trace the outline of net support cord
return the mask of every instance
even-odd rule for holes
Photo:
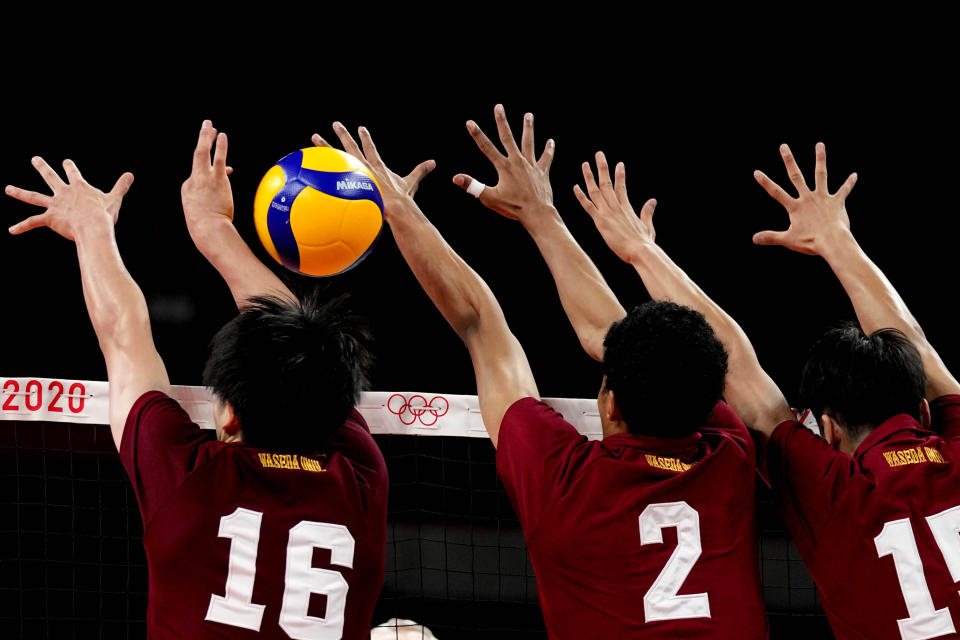
[[[374,434],[454,436],[484,438],[488,437],[482,421],[477,396],[434,393],[374,391],[362,393],[357,408]],[[84,381],[52,378],[0,377],[0,421],[31,421],[109,424],[109,384],[102,381]],[[560,413],[582,434],[591,439],[600,439],[602,434],[596,399],[544,398],[544,402]],[[172,394],[199,427],[213,429],[213,396],[207,388],[195,386],[174,386]],[[285,402],[285,398],[276,398],[277,403]]]

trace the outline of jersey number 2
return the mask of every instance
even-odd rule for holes
[[[317,547],[331,550],[331,564],[352,568],[355,540],[344,525],[302,521],[290,530],[287,547],[284,591],[279,623],[288,636],[296,640],[338,640],[342,637],[348,584],[340,572],[312,567],[313,549]],[[265,606],[252,603],[262,513],[238,507],[232,514],[220,518],[219,536],[231,539],[227,578],[224,596],[212,594],[205,620],[259,631]],[[311,593],[325,594],[327,598],[325,618],[307,615]]]
[[[936,610],[924,576],[922,561],[909,519],[905,518],[886,522],[874,541],[879,557],[892,556],[909,617],[897,620],[902,640],[924,640],[954,633],[955,629],[950,610],[946,607]],[[960,582],[960,518],[960,505],[925,518],[946,563],[954,582]]]
[[[638,518],[642,545],[663,543],[662,529],[673,527],[677,529],[677,547],[652,585],[643,598],[645,621],[650,622],[659,620],[710,617],[709,597],[707,593],[676,595],[702,552],[698,512],[683,501],[678,502],[649,504]]]

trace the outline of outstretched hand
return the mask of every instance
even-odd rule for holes
[[[384,218],[389,224],[392,211],[400,204],[412,201],[422,179],[435,168],[436,163],[433,159],[419,163],[406,177],[401,177],[386,166],[380,156],[368,130],[361,125],[358,130],[362,148],[357,143],[345,126],[338,122],[333,122],[333,128],[345,151],[363,163],[374,175],[384,201]],[[316,146],[331,147],[319,134],[313,134],[312,141]]]
[[[622,161],[615,166],[615,182],[611,181],[608,165],[605,156],[602,152],[597,152],[596,161],[599,184],[595,179],[588,162],[584,162],[582,166],[587,192],[586,194],[577,184],[574,188],[574,194],[584,209],[591,217],[608,246],[616,253],[619,258],[629,263],[633,261],[637,249],[645,243],[653,243],[655,239],[655,231],[652,220],[657,201],[653,199],[647,200],[643,206],[638,217],[628,198],[625,181],[625,167]]]
[[[493,109],[500,140],[506,152],[505,157],[488,138],[474,121],[467,121],[467,129],[481,151],[492,163],[497,172],[498,181],[496,185],[485,187],[478,198],[487,207],[508,218],[527,222],[530,215],[539,207],[553,207],[553,196],[548,174],[556,151],[553,139],[548,140],[539,159],[535,157],[533,114],[528,113],[524,116],[521,143],[518,147],[508,123],[503,106],[499,104]],[[466,190],[475,180],[462,172],[454,177],[454,183]]]
[[[64,160],[63,165],[67,178],[67,183],[40,157],[36,155],[31,162],[54,194],[47,195],[8,185],[4,191],[7,195],[23,202],[45,208],[45,212],[30,217],[10,227],[9,232],[14,236],[39,227],[46,227],[74,242],[78,231],[85,225],[106,220],[112,225],[116,223],[123,198],[133,183],[134,177],[132,173],[123,173],[109,193],[105,193],[87,183],[72,160]]]
[[[761,171],[755,171],[754,175],[759,184],[778,202],[786,208],[790,221],[789,229],[782,231],[761,231],[754,235],[753,242],[759,245],[779,245],[807,255],[820,255],[824,243],[839,233],[849,232],[850,226],[849,218],[845,208],[845,201],[857,181],[857,174],[853,172],[832,196],[828,191],[825,145],[817,142],[816,149],[815,188],[810,190],[787,144],[781,145],[780,151],[790,179],[798,193],[798,198],[793,198]]]
[[[226,134],[222,132],[218,133],[210,120],[204,120],[193,156],[192,173],[181,187],[181,198],[188,228],[193,228],[208,221],[222,219],[233,220],[234,207],[230,182],[228,176],[232,173],[232,169],[226,165],[228,142]],[[215,147],[212,164],[210,154],[215,142]]]

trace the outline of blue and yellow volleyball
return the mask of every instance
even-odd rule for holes
[[[369,254],[383,228],[383,203],[378,184],[369,170],[353,156],[333,148],[311,147],[294,152],[284,157],[267,172],[257,189],[254,205],[254,219],[257,232],[267,252],[283,266],[293,271],[310,276],[330,276],[340,274],[354,267]]]

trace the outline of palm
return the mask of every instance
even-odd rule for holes
[[[532,206],[539,204],[552,204],[553,200],[552,190],[547,172],[541,170],[522,156],[511,160],[503,167],[498,169],[498,184],[492,188],[491,199],[491,207],[500,214],[513,219],[520,219],[521,214]]]
[[[188,217],[196,217],[196,215],[211,215],[222,216],[232,220],[234,212],[234,206],[231,186],[229,180],[226,176],[218,177],[192,176],[185,182],[181,191],[183,207]]]
[[[810,255],[816,255],[818,251],[818,239],[832,226],[850,229],[849,217],[842,202],[837,202],[832,195],[825,198],[810,194],[814,197],[802,197],[796,201],[796,207],[792,210],[788,209],[790,224],[784,237],[784,246],[792,250]]]
[[[798,197],[792,197],[760,171],[755,171],[755,178],[766,191],[786,209],[791,223],[786,231],[762,231],[754,235],[754,243],[762,245],[779,245],[804,254],[819,255],[824,242],[838,232],[850,231],[849,217],[845,208],[845,201],[856,181],[857,175],[852,173],[836,193],[832,194],[828,192],[825,146],[818,142],[816,149],[815,188],[810,190],[788,146],[782,144],[780,151],[790,179],[797,191]]]
[[[389,212],[398,204],[404,201],[411,200],[416,193],[421,181],[435,166],[435,162],[431,160],[420,162],[407,176],[402,177],[387,167],[380,156],[369,132],[365,127],[360,127],[359,132],[362,148],[357,143],[347,129],[339,121],[333,124],[334,131],[342,143],[344,151],[356,158],[375,176],[384,202],[384,214],[389,220]],[[319,134],[314,134],[312,140],[316,146],[331,147]]]
[[[648,200],[642,208],[639,217],[635,212],[627,195],[625,180],[625,167],[623,163],[618,163],[615,169],[615,182],[611,180],[608,165],[605,156],[601,151],[595,155],[599,182],[595,178],[588,162],[583,163],[582,169],[587,190],[586,194],[578,185],[574,187],[574,193],[586,212],[590,215],[605,242],[620,259],[630,262],[639,242],[655,242],[655,229],[652,222],[656,201],[652,199]]]
[[[102,221],[105,217],[112,223],[116,223],[123,198],[133,181],[133,175],[129,173],[123,174],[109,193],[105,193],[86,182],[76,166],[71,160],[65,160],[63,164],[67,177],[67,183],[40,157],[35,157],[32,162],[54,194],[46,195],[10,186],[6,188],[6,194],[24,202],[45,208],[45,212],[30,217],[11,227],[9,233],[18,234],[40,227],[46,227],[74,242],[79,229],[84,225]]]
[[[494,112],[498,133],[505,155],[492,143],[474,121],[468,121],[467,128],[482,153],[490,160],[497,172],[498,181],[495,186],[483,189],[478,197],[485,206],[508,218],[523,221],[527,217],[536,215],[540,211],[553,206],[553,197],[549,173],[555,151],[555,144],[549,139],[539,160],[535,156],[533,114],[525,114],[520,145],[518,145],[507,121],[503,105],[496,105]],[[465,174],[458,174],[453,181],[466,190],[475,180]]]

